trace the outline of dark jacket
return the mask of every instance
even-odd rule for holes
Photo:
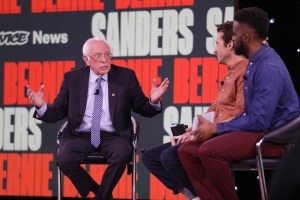
[[[112,65],[108,75],[109,110],[112,122],[117,134],[123,137],[129,142],[131,141],[131,135],[132,131],[131,122],[131,112],[133,111],[147,117],[152,117],[161,112],[157,110],[149,103],[149,99],[143,93],[134,71],[129,69]],[[68,117],[68,127],[64,130],[72,134],[79,134],[75,131],[80,125],[83,118],[86,107],[90,67],[84,67],[82,68],[73,70],[65,73],[60,90],[52,105],[49,105],[44,115],[38,118],[39,119],[46,122],[53,123]],[[36,112],[33,117],[37,118]]]

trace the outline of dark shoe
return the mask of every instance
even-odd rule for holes
[[[103,200],[113,200],[113,196],[111,195],[107,198]],[[92,200],[96,200],[96,197],[95,197],[93,198],[92,199]],[[103,199],[101,198],[100,196],[101,200]],[[98,197],[97,199],[99,199]]]

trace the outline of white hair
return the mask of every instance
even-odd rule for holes
[[[110,50],[111,53],[112,51],[112,49],[110,45],[104,38],[94,37],[93,38],[89,38],[88,41],[87,39],[82,48],[82,54],[84,55],[88,55],[88,48],[90,43],[94,41],[103,42],[108,45],[108,46]]]

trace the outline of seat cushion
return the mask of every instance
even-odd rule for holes
[[[271,158],[282,157],[286,151],[286,146],[283,144],[277,144],[268,142],[264,142],[262,145],[261,150],[263,158],[264,157]]]
[[[246,160],[235,161],[230,163],[230,167],[232,171],[255,171],[257,170],[256,159],[244,159]],[[263,158],[263,163],[264,169],[276,169],[278,165],[281,161],[281,158]]]
[[[102,154],[96,151],[91,152],[88,156],[87,156],[83,162],[83,164],[107,164],[107,162],[105,158],[101,155]]]

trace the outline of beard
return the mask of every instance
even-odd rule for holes
[[[240,39],[238,40],[236,40],[234,44],[234,50],[236,55],[244,55],[247,59],[248,57],[248,52],[249,54],[248,46]]]

